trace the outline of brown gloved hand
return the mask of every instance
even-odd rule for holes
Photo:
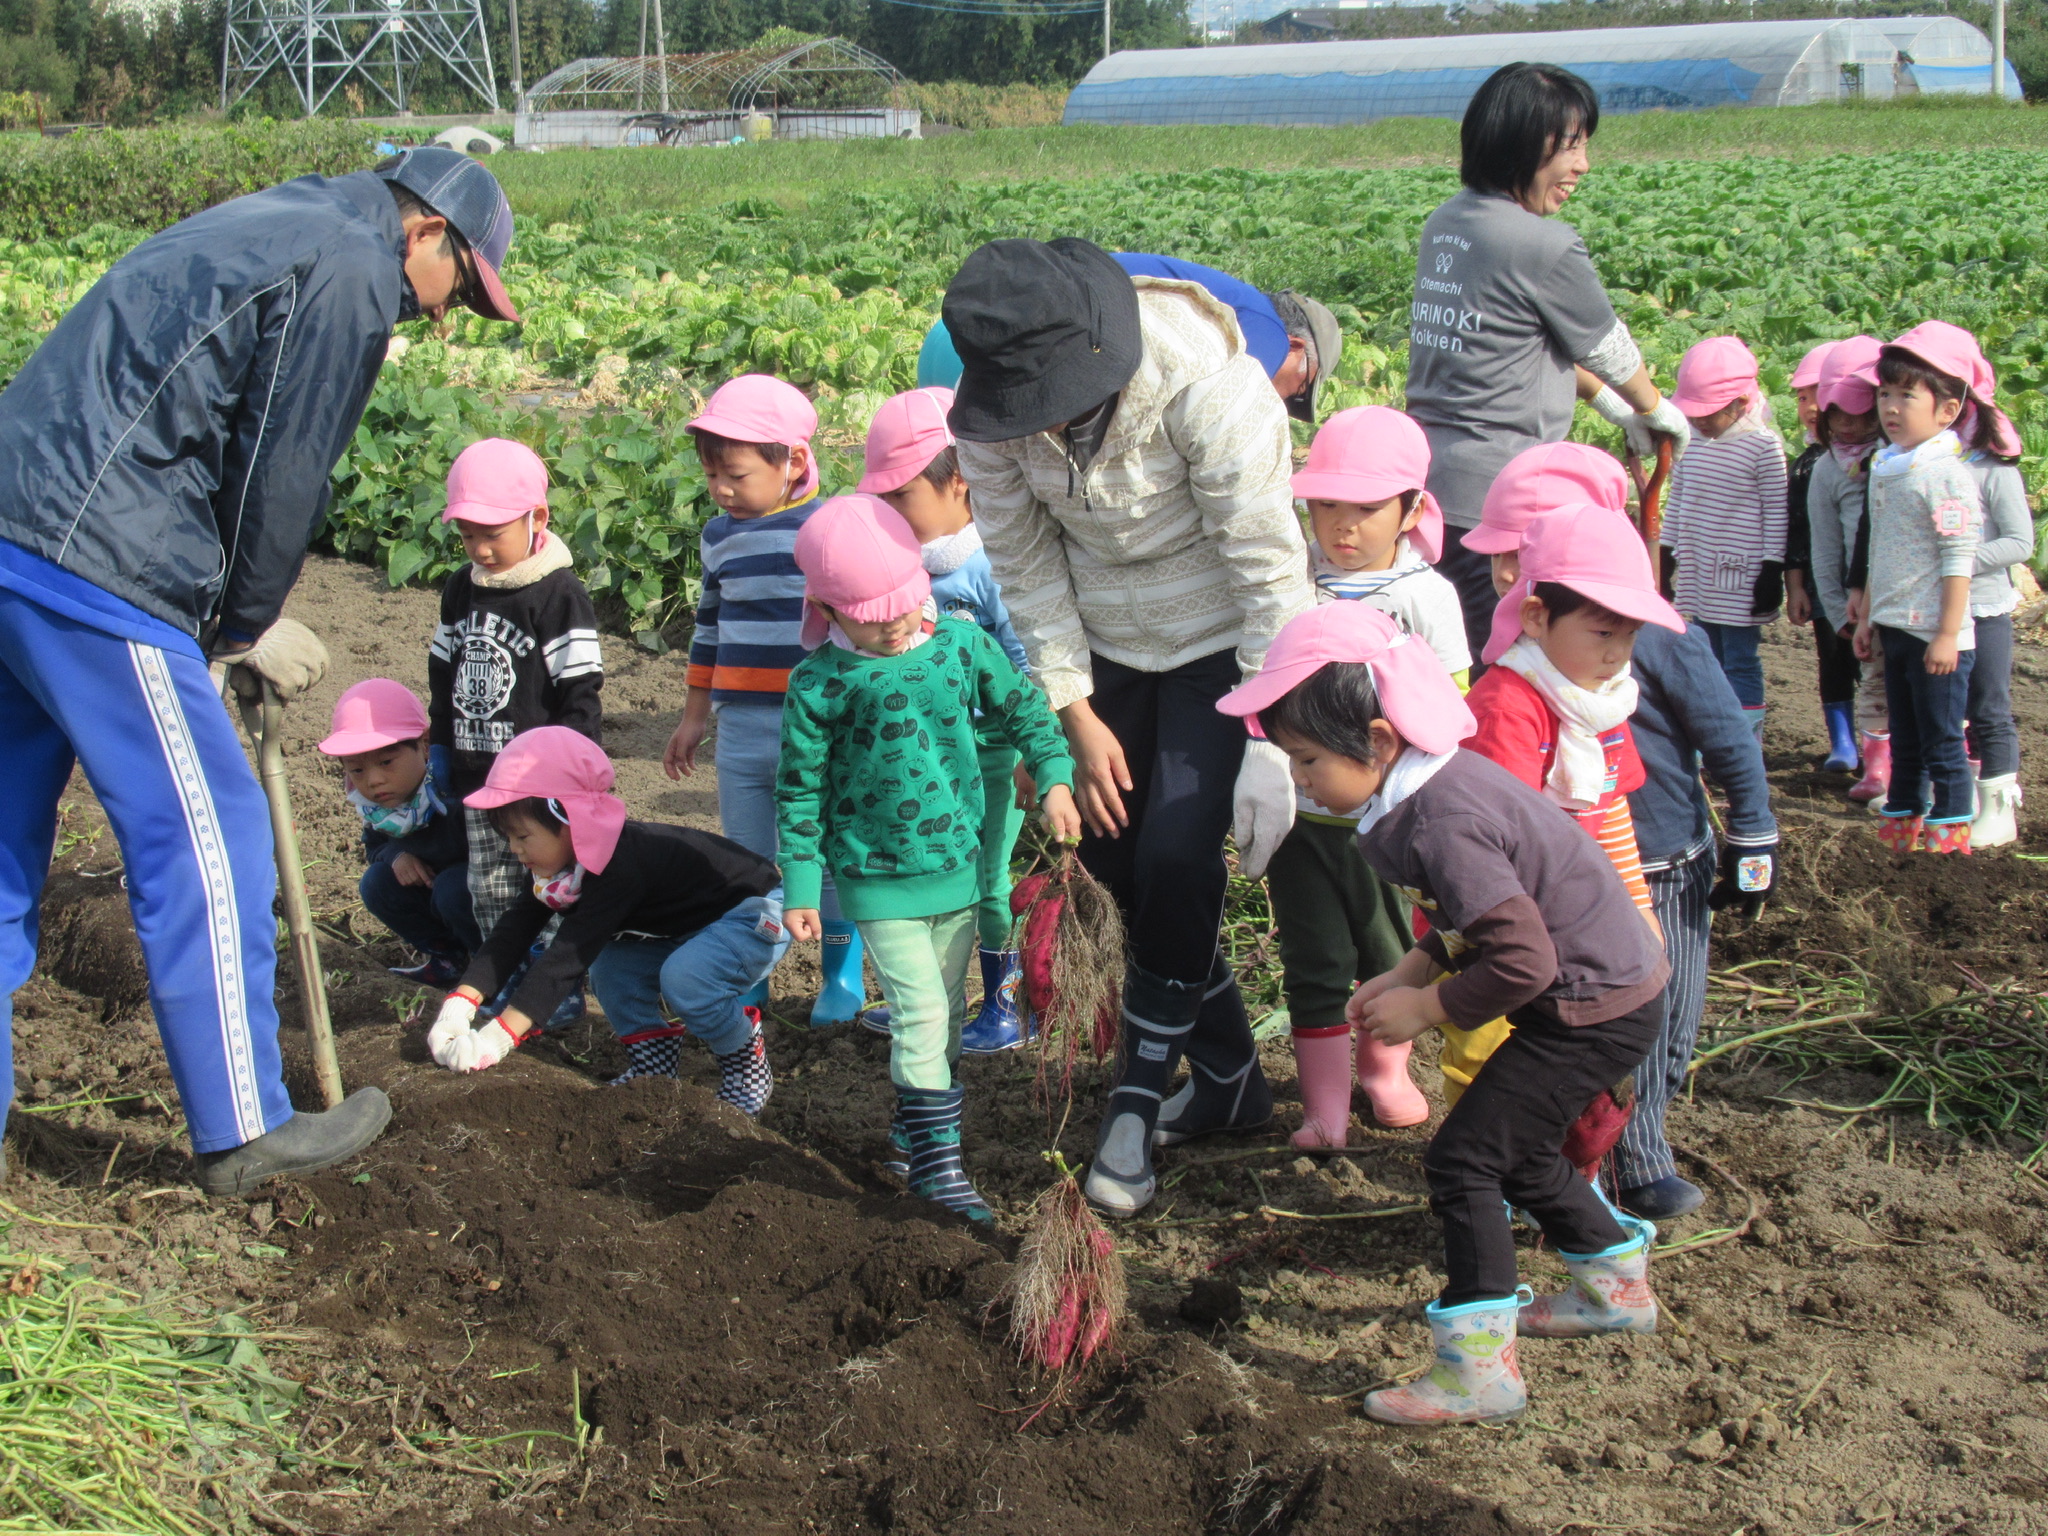
[[[281,700],[289,700],[319,682],[330,661],[325,646],[309,628],[295,620],[280,618],[261,634],[249,648],[239,651],[216,651],[211,660],[228,666],[228,677],[238,696],[246,702],[255,702],[261,695],[261,680],[269,681]]]

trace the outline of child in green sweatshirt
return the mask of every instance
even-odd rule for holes
[[[1062,731],[1044,698],[978,625],[952,617],[935,621],[917,537],[900,515],[872,495],[851,495],[825,502],[798,533],[794,555],[807,583],[803,642],[812,652],[790,674],[782,725],[777,801],[787,927],[798,942],[816,935],[820,889],[829,868],[846,915],[857,922],[891,1008],[891,1075],[899,1100],[890,1139],[916,1193],[982,1223],[993,1216],[966,1176],[959,1154],[963,1091],[958,1085],[965,975],[975,947],[980,845],[986,812],[976,726],[1014,745],[1039,788],[1045,825],[1060,839],[1079,839],[1081,823],[1071,790],[1073,766]]]

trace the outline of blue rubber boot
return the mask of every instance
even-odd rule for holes
[[[1849,703],[1830,703],[1823,706],[1829,734],[1830,750],[1823,766],[1825,771],[1853,773],[1858,769],[1860,758],[1853,718],[1853,706]]]
[[[758,1010],[766,1010],[769,998],[769,983],[765,978],[739,996],[738,1001],[743,1009],[750,1008]]]
[[[853,1021],[860,1016],[865,999],[864,948],[856,925],[846,921],[828,922],[822,924],[822,956],[823,984],[810,1016],[810,1027],[817,1028],[831,1027]]]
[[[1020,952],[983,949],[979,951],[984,994],[979,1013],[962,1029],[961,1046],[965,1054],[994,1054],[1019,1048],[1031,1034],[1029,1017],[1018,1002],[1022,979]]]
[[[961,1126],[964,1091],[957,1087],[946,1090],[918,1090],[898,1087],[899,1115],[909,1146],[909,1181],[912,1194],[936,1203],[977,1223],[993,1223],[993,1213],[968,1179],[961,1158]]]

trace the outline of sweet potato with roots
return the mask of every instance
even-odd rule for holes
[[[1042,1079],[1057,1066],[1062,1092],[1069,1086],[1074,1062],[1085,1047],[1099,1060],[1114,1045],[1121,1011],[1121,986],[1124,964],[1124,934],[1121,916],[1110,893],[1085,870],[1071,847],[1054,853],[1048,866],[1025,877],[1012,889],[1013,945],[1020,950],[1027,1001],[1038,1020]]]
[[[1010,1306],[1010,1335],[1022,1359],[1056,1373],[1080,1368],[1111,1343],[1128,1312],[1123,1266],[1109,1234],[1089,1207],[1071,1170],[1057,1154],[1049,1154],[1060,1172],[1053,1186],[1039,1198],[1006,1293]]]

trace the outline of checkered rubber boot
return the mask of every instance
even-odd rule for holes
[[[618,1086],[638,1078],[659,1076],[674,1079],[678,1074],[681,1042],[688,1032],[680,1024],[643,1031],[620,1037],[620,1043],[626,1050],[629,1063],[628,1070],[610,1081],[612,1086]]]
[[[734,1051],[713,1056],[720,1070],[720,1085],[716,1096],[750,1117],[758,1117],[772,1094],[773,1080],[761,1031],[761,1015],[757,1009],[747,1008],[744,1012],[749,1021],[750,1031],[746,1043]]]
[[[911,1192],[979,1223],[993,1223],[993,1213],[966,1176],[960,1152],[964,1090],[956,1087],[946,1090],[919,1090],[898,1087],[899,1118],[908,1139],[910,1155],[909,1179]]]
[[[1521,1310],[1518,1326],[1522,1335],[1549,1338],[1577,1338],[1618,1332],[1654,1333],[1659,1309],[1647,1281],[1648,1253],[1657,1233],[1654,1224],[1624,1215],[1619,1219],[1627,1235],[1623,1242],[1596,1253],[1580,1255],[1559,1251],[1571,1281],[1565,1292],[1536,1298]]]

